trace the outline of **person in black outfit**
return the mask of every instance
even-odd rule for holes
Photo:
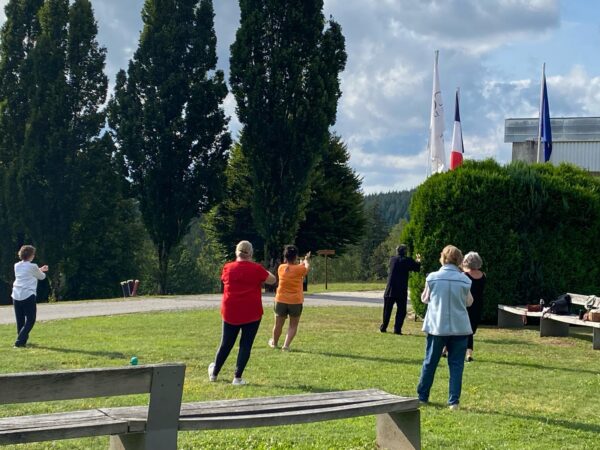
[[[464,257],[462,266],[464,273],[472,280],[471,288],[471,292],[473,299],[472,305],[467,309],[473,333],[468,338],[466,357],[467,362],[473,361],[473,336],[476,331],[482,315],[483,307],[483,293],[486,281],[486,274],[480,270],[482,266],[482,260],[479,254],[475,252],[470,252]]]
[[[379,330],[383,333],[387,331],[394,303],[397,307],[394,325],[394,334],[402,335],[402,327],[406,315],[407,303],[408,280],[409,272],[413,271],[416,272],[420,270],[420,256],[417,255],[416,260],[411,258],[406,255],[408,248],[404,245],[399,245],[396,250],[398,254],[390,259],[387,285],[384,294],[384,299],[383,320]]]

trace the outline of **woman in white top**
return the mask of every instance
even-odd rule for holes
[[[39,267],[31,262],[35,256],[35,248],[30,245],[25,245],[20,248],[18,254],[21,261],[15,264],[14,268],[15,272],[15,281],[13,285],[12,296],[15,313],[17,328],[17,338],[14,345],[15,348],[26,346],[29,335],[35,323],[37,310],[36,301],[37,284],[39,280],[45,279],[48,269],[47,265]]]

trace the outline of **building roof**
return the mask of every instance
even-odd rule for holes
[[[551,118],[552,142],[574,142],[595,141],[600,142],[600,117],[565,117],[561,118]],[[504,142],[508,143],[515,142],[523,142],[531,140],[537,140],[539,122],[538,118],[509,118],[505,120],[505,131]]]

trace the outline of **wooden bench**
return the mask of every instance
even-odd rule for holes
[[[562,337],[569,336],[570,325],[589,327],[593,329],[592,336],[593,350],[600,350],[600,322],[593,322],[580,320],[577,315],[559,315],[546,312],[529,312],[525,306],[516,306],[498,305],[498,327],[503,328],[510,328],[523,327],[526,323],[526,317],[533,317],[540,318],[540,337]],[[570,294],[572,297],[572,303],[581,306],[586,305],[581,298],[573,299],[574,294]]]
[[[28,403],[150,393],[149,405],[144,408],[143,421],[131,421],[110,415],[107,410],[95,409],[56,413],[0,418],[0,445],[25,443],[97,436],[111,435],[110,449],[177,450],[177,432],[185,369],[184,364],[160,364],[117,368],[93,369],[11,374],[0,375],[0,404]]]
[[[386,449],[420,449],[420,416],[418,399],[396,396],[380,390],[372,389],[312,394],[303,394],[273,397],[251,398],[245,399],[186,403],[182,404],[179,425],[179,431],[212,430],[287,425],[349,418],[370,415],[377,415],[376,433],[378,447]],[[129,408],[114,408],[106,411],[110,416],[133,422],[143,422],[145,414],[145,407],[133,407]]]

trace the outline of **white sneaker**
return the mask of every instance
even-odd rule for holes
[[[271,348],[276,348],[276,346],[274,342],[273,338],[270,338],[268,342],[268,346]]]
[[[247,383],[244,379],[235,377],[232,382],[232,385],[240,386],[242,385],[246,385]]]
[[[208,367],[208,371],[209,381],[213,382],[217,381],[217,376],[215,375],[214,374],[215,363],[210,363]]]
[[[453,404],[449,406],[449,409],[452,410],[459,410],[459,404]]]
[[[288,352],[290,351],[290,347],[288,346],[282,346],[281,350],[284,352]]]

